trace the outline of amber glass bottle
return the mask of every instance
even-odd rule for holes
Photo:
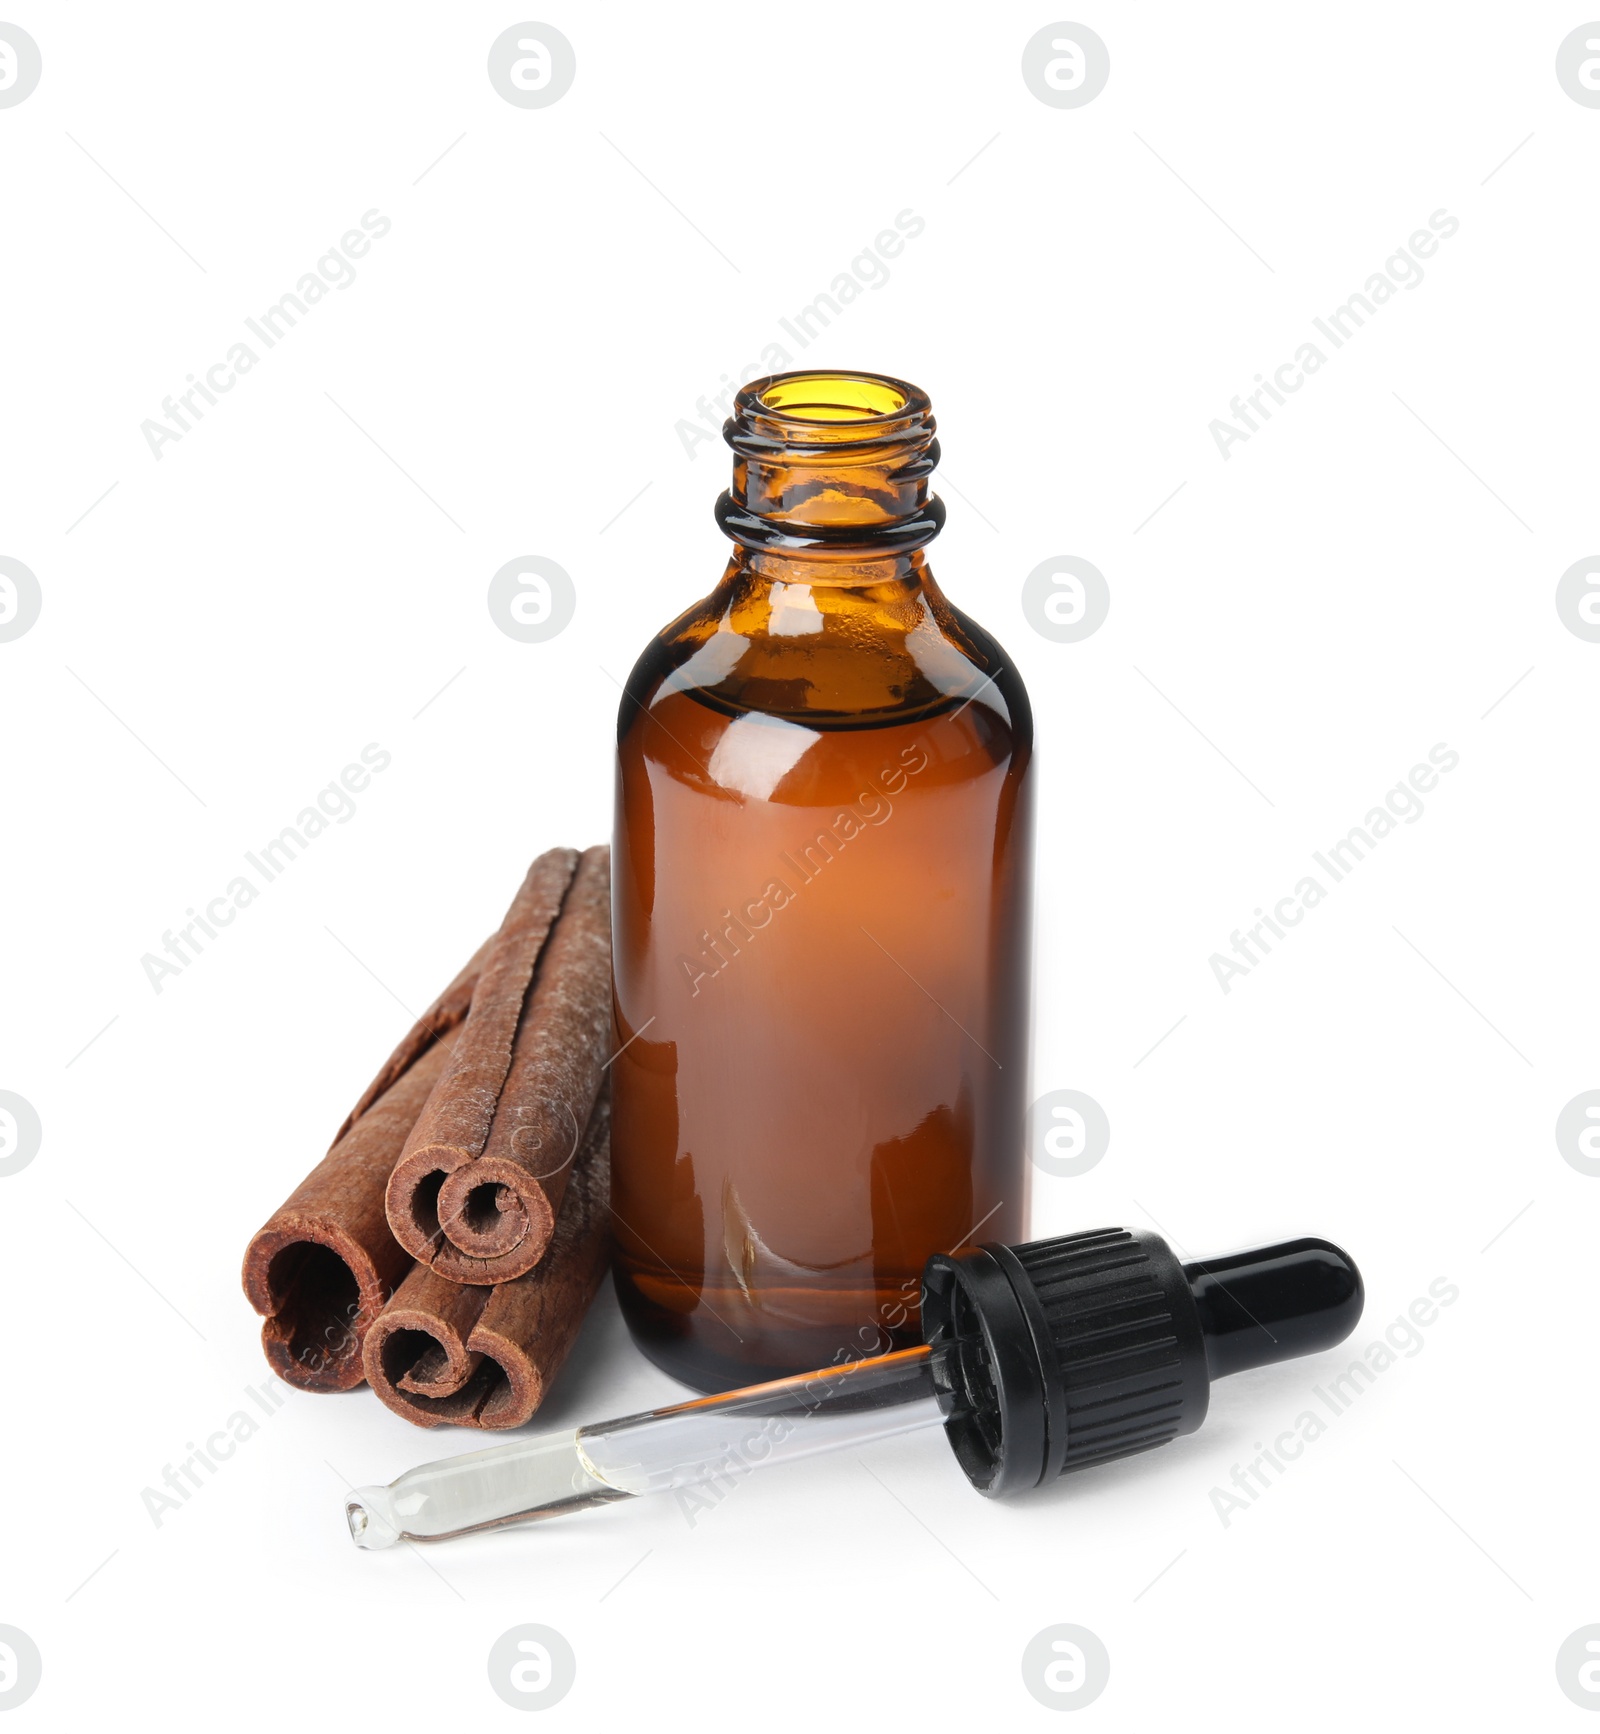
[[[737,546],[717,588],[650,642],[629,678],[620,712],[613,907],[618,1059],[614,1063],[613,1187],[618,1295],[636,1340],[651,1359],[684,1381],[710,1391],[918,1342],[918,1279],[926,1257],[976,1239],[1012,1242],[1025,1236],[1031,862],[1031,712],[1022,682],[992,638],[945,600],[922,553],[945,517],[928,484],[939,457],[927,395],[898,379],[855,373],[773,375],[741,390],[724,434],[735,453],[733,483],[717,504],[718,523]]]

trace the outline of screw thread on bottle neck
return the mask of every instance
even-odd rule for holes
[[[739,544],[804,559],[879,558],[922,548],[936,536],[944,521],[943,505],[928,489],[939,459],[936,425],[927,395],[911,384],[880,375],[844,372],[798,372],[758,379],[739,391],[723,435],[735,454],[732,487],[717,501],[717,519],[725,534]]]

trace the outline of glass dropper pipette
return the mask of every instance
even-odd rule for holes
[[[421,1465],[385,1487],[361,1487],[345,1503],[351,1536],[363,1549],[442,1539],[555,1517],[635,1497],[737,1478],[753,1468],[868,1443],[942,1423],[963,1470],[982,1493],[1003,1494],[1045,1484],[1061,1473],[1152,1448],[1200,1426],[1215,1377],[1329,1348],[1346,1337],[1358,1321],[1364,1296],[1360,1275],[1347,1255],[1327,1241],[1304,1239],[1183,1265],[1157,1234],[1109,1228],[1011,1247],[991,1245],[930,1259],[922,1282],[926,1345]]]
[[[867,1443],[938,1423],[943,1419],[932,1375],[933,1350],[925,1346],[558,1433],[547,1434],[421,1466],[386,1487],[366,1487],[349,1496],[346,1507],[353,1537],[363,1548],[385,1547],[398,1540],[432,1540],[537,1520],[634,1497],[734,1478],[755,1466]]]

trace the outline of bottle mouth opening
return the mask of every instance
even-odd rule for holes
[[[893,446],[930,442],[935,428],[929,397],[920,388],[890,375],[852,370],[812,369],[766,376],[747,383],[735,396],[733,413],[723,433],[737,454],[803,454],[825,449],[831,457],[882,452]]]
[[[754,391],[761,408],[783,419],[811,423],[869,423],[880,418],[896,416],[910,402],[914,390],[886,377],[848,372],[818,372],[777,376]]]

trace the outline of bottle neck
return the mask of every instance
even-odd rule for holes
[[[725,534],[743,547],[794,562],[819,561],[835,567],[875,565],[909,556],[936,537],[944,521],[944,506],[928,489],[939,460],[936,426],[926,394],[903,382],[878,375],[795,373],[755,381],[740,391],[723,435],[734,452],[733,484],[717,503],[717,519]]]
[[[909,594],[934,583],[921,550],[872,558],[816,553],[801,555],[769,549],[739,546],[726,576],[737,583],[740,579],[759,587],[796,586],[850,591],[902,590]]]

